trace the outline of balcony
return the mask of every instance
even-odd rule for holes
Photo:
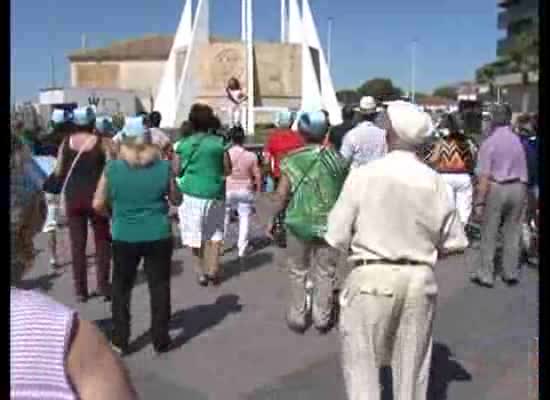
[[[527,21],[534,20],[538,18],[538,7],[533,7],[519,6],[517,7],[512,7],[499,13],[497,21],[498,29],[505,30],[511,25],[520,21]]]

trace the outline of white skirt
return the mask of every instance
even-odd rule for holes
[[[203,199],[183,194],[183,201],[178,210],[179,223],[182,245],[193,248],[200,248],[203,243],[207,241],[223,241],[224,229],[225,206],[224,201],[219,200]]]

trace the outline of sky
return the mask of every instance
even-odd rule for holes
[[[492,0],[310,0],[320,37],[326,50],[328,19],[333,18],[332,49],[332,74],[336,89],[356,88],[364,81],[377,77],[387,77],[406,91],[411,87],[412,43],[416,40],[416,87],[418,91],[429,92],[440,85],[473,79],[477,67],[496,58],[496,40],[505,34],[497,30],[497,4]],[[39,89],[50,86],[51,80],[51,56],[54,60],[56,84],[60,86],[70,86],[68,54],[81,46],[81,36],[86,33],[88,48],[104,47],[113,41],[139,37],[148,34],[175,34],[185,0],[105,0],[83,1],[55,0],[11,0],[11,79],[12,103],[37,98]],[[211,7],[210,20],[211,34],[236,38],[240,37],[240,0],[210,0]],[[278,40],[280,36],[280,0],[254,0],[254,35],[256,40]]]

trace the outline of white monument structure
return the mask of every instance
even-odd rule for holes
[[[167,127],[179,126],[186,118],[193,103],[204,97],[201,79],[197,79],[197,70],[211,67],[200,64],[205,62],[200,56],[201,48],[210,43],[209,19],[209,0],[198,0],[198,4],[193,9],[193,0],[186,0],[182,15],[164,71],[155,101],[155,108],[163,114],[163,124]],[[297,0],[281,0],[281,43],[300,49],[301,62],[301,97],[297,106],[302,111],[328,110],[332,124],[341,123],[341,114],[327,62],[324,54],[308,0],[302,0],[301,10]],[[246,112],[241,113],[243,117],[242,124],[250,135],[254,132],[256,112],[265,112],[269,107],[264,107],[258,104],[257,93],[259,89],[255,87],[258,71],[257,49],[254,42],[253,27],[254,19],[253,0],[242,0],[241,25],[241,39],[246,49],[242,82],[249,98],[245,104]],[[276,68],[278,63],[270,62],[270,68]],[[226,53],[225,58],[230,57],[232,53]]]

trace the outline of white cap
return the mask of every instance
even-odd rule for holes
[[[365,114],[373,113],[377,112],[377,104],[375,100],[372,96],[365,96],[361,98],[360,102],[359,107],[354,110]]]
[[[393,130],[398,137],[405,142],[414,145],[422,143],[429,139],[434,129],[432,120],[428,114],[422,111],[416,105],[403,101],[390,102],[387,110],[387,114]]]

